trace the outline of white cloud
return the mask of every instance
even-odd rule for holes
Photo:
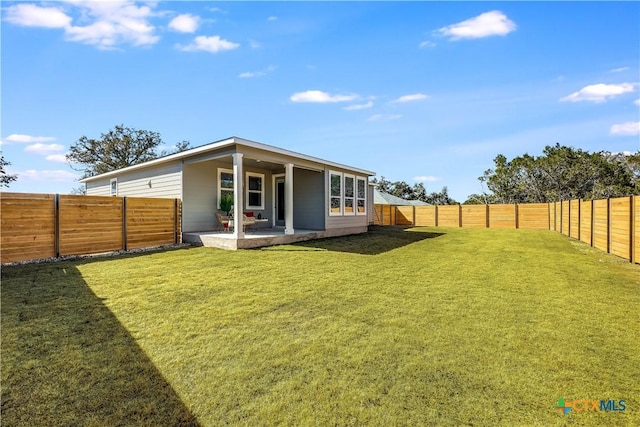
[[[400,119],[403,116],[398,114],[393,115],[387,114],[374,114],[367,119],[367,121],[371,122],[388,121]]]
[[[48,154],[52,152],[63,151],[65,146],[58,144],[48,144],[36,143],[25,147],[24,151],[37,154],[44,155]]]
[[[611,98],[630,92],[634,91],[637,84],[635,83],[607,84],[601,83],[587,86],[559,100],[563,102],[574,102],[587,101],[599,103]]]
[[[69,7],[76,7],[79,11],[79,21],[84,25],[74,25],[72,18],[60,9],[53,7],[42,7],[31,4],[21,4],[7,7],[7,21],[17,25],[48,28],[60,28],[64,30],[66,40],[95,46],[101,49],[114,49],[121,44],[130,44],[136,46],[144,46],[154,44],[161,38],[155,34],[155,28],[150,22],[151,18],[158,15],[153,10],[155,2],[148,5],[138,6],[132,1],[90,1],[68,0],[64,3]]]
[[[436,182],[441,180],[441,178],[440,177],[432,176],[416,176],[412,179],[416,182],[423,182],[421,183],[428,182]]]
[[[214,53],[231,50],[238,48],[240,45],[237,43],[222,39],[217,35],[215,36],[197,36],[191,44],[185,46],[177,45],[178,49],[189,52],[194,51],[202,51]]]
[[[362,104],[356,104],[347,106],[342,109],[349,111],[367,109],[373,107],[374,103],[371,101],[366,102],[368,103]]]
[[[452,41],[466,39],[475,39],[498,35],[503,36],[516,30],[516,24],[500,11],[496,10],[484,13],[476,17],[438,29],[436,33],[448,37]]]
[[[263,70],[254,72],[244,72],[239,74],[238,77],[241,78],[250,78],[263,76],[271,72],[275,71],[276,67],[272,65],[270,65],[270,66]]]
[[[347,102],[355,100],[359,97],[352,94],[348,95],[338,94],[333,95],[322,91],[314,90],[309,90],[309,91],[294,93],[290,98],[291,102],[310,103],[328,103]]]
[[[629,67],[621,67],[610,70],[610,72],[614,73],[626,71],[630,69]]]
[[[428,98],[428,96],[424,94],[420,93],[415,93],[417,94],[411,94],[402,96],[391,102],[394,103],[403,103],[417,101],[424,100]]]
[[[196,16],[189,14],[182,14],[177,16],[171,20],[168,26],[172,30],[183,33],[194,33],[197,29],[199,25],[200,18]]]
[[[250,39],[249,42],[250,47],[253,49],[258,49],[262,47],[262,45],[260,42]]]
[[[20,180],[38,181],[59,182],[72,182],[76,181],[79,177],[79,175],[68,171],[62,170],[34,170],[32,169],[21,172],[17,172]]]
[[[634,104],[638,106],[640,106],[640,99],[638,99],[634,101]]]
[[[274,21],[278,20],[278,17],[276,16],[270,16],[266,19],[269,21]]]
[[[640,135],[640,121],[638,122],[627,122],[619,124],[615,124],[611,127],[610,132],[613,135],[629,136]]]
[[[57,138],[53,137],[41,136],[34,136],[22,134],[12,134],[2,140],[5,143],[9,142],[24,143],[39,143],[53,141]]]
[[[49,161],[59,163],[66,163],[67,161],[66,156],[63,154],[50,154],[45,157],[46,160]]]
[[[55,7],[42,7],[32,4],[19,4],[10,6],[6,10],[6,16],[5,20],[16,25],[31,27],[54,28],[65,28],[70,24],[72,19],[61,10]]]
[[[436,45],[437,44],[431,41],[425,40],[427,41],[424,41],[419,44],[419,48],[426,48],[435,47]]]

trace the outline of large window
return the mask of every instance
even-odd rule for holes
[[[218,200],[216,208],[219,208],[221,199],[229,194],[233,198],[234,194],[234,190],[233,171],[231,170],[219,168],[218,171]]]
[[[340,172],[330,171],[329,174],[330,179],[329,212],[329,216],[352,215],[367,215],[366,203],[367,183],[367,178],[348,174],[344,174]]]
[[[342,174],[338,172],[330,172],[330,204],[329,215],[342,215]]]
[[[349,175],[345,174],[344,177],[344,215],[355,215],[355,178],[353,175]]]
[[[357,191],[356,193],[357,209],[356,211],[357,215],[366,215],[366,198],[367,180],[361,177],[357,177]]]
[[[264,175],[250,172],[246,172],[246,205],[247,209],[253,209],[264,210]]]

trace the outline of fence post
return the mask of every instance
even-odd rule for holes
[[[630,196],[630,252],[629,254],[630,262],[633,263],[635,262],[635,226],[636,228],[635,219],[635,199],[634,201],[635,196]]]
[[[435,225],[437,228],[438,224],[438,205],[435,205],[435,215],[434,213]]]
[[[412,226],[415,227],[416,225],[416,206],[412,206]]]
[[[127,241],[128,237],[127,232],[127,209],[126,196],[122,198],[122,237],[123,243],[122,241],[123,250],[127,252]]]
[[[485,212],[485,218],[486,228],[490,228],[490,217],[489,219],[490,211],[490,206],[491,205],[487,204],[484,206],[486,207]]]
[[[551,207],[550,202],[547,202],[548,212],[548,229],[551,230]]]
[[[591,217],[590,238],[590,246],[594,247],[593,246],[594,244],[594,239],[595,231],[594,233],[595,221],[595,201],[593,198],[591,201]]]
[[[459,204],[459,218],[458,222],[459,224],[459,228],[462,228],[463,224],[462,219],[462,204]]]
[[[176,197],[174,200],[174,244],[178,244],[178,200]]]
[[[56,258],[60,257],[60,217],[59,213],[60,209],[59,204],[59,194],[56,193],[54,196],[54,250]]]
[[[563,206],[562,199],[560,199],[560,233],[563,234]]]
[[[581,226],[582,208],[581,210],[582,199],[578,199],[578,240],[581,240]]]
[[[572,212],[571,205],[571,199],[569,199],[568,204],[568,229],[567,236],[570,237],[571,237],[571,210]]]
[[[612,253],[610,252],[611,246],[611,217],[610,213],[611,203],[611,199],[607,197],[607,253]]]
[[[516,203],[514,203],[514,215],[515,229],[518,229],[519,227],[519,219],[518,204]]]

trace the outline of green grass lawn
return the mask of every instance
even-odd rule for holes
[[[2,271],[2,425],[286,425],[640,425],[640,267],[549,231],[441,228],[375,228],[368,234],[256,250],[230,251],[196,248],[106,258],[4,267]],[[626,400],[625,412],[570,412],[565,416],[553,408],[558,399]]]

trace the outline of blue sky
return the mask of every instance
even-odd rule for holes
[[[430,192],[445,186],[458,202],[483,189],[477,179],[500,152],[510,158],[526,153],[540,155],[544,146],[559,143],[591,151],[636,151],[640,149],[640,2],[311,2],[106,2],[73,0],[61,2],[2,2],[1,139],[4,158],[12,163],[8,171],[20,175],[9,191],[65,194],[78,185],[77,174],[64,161],[64,153],[83,135],[95,139],[118,124],[159,132],[168,147],[187,139],[194,147],[233,135],[374,171],[392,181],[423,182]]]

